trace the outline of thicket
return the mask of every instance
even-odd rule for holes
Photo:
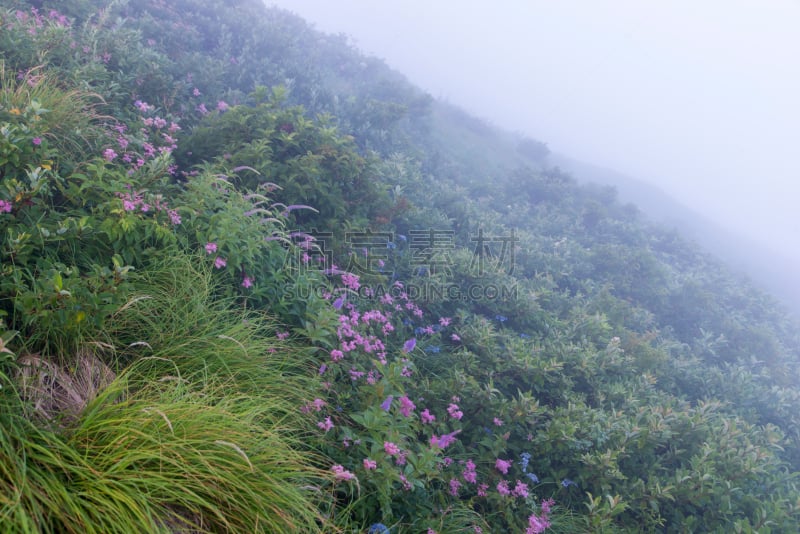
[[[534,140],[519,141],[424,94],[378,61],[358,54],[342,37],[324,36],[293,15],[254,1],[0,2],[0,270],[0,349],[1,363],[0,522],[12,532],[315,532],[795,532],[798,524],[800,449],[797,325],[772,301],[677,235],[649,224],[635,208],[621,205],[608,187],[583,186],[523,146],[545,146]]]

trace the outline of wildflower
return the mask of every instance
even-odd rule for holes
[[[544,532],[551,524],[546,516],[542,516],[540,517],[533,513],[529,518],[529,525],[525,532],[528,534],[540,534]]]
[[[541,504],[542,514],[546,516],[550,513],[552,507],[555,503],[553,499],[551,498],[544,500]]]
[[[363,465],[365,470],[375,470],[377,467],[377,462],[366,457],[363,461]]]
[[[429,527],[427,530],[426,534],[437,534],[437,532],[433,529]]]
[[[449,485],[450,489],[449,491],[452,496],[458,496],[459,489],[461,486],[461,482],[454,478],[449,481]]]
[[[324,374],[327,370],[327,365],[325,364],[321,364],[318,372],[319,374],[320,375]]]
[[[136,209],[136,205],[133,201],[129,200],[123,200],[123,207],[125,211],[133,211]]]
[[[495,468],[503,474],[507,474],[509,469],[512,464],[512,460],[503,460],[499,458],[496,461]]]
[[[411,338],[404,343],[402,351],[404,353],[408,353],[412,351],[416,345],[416,340],[415,338]]]
[[[411,413],[415,410],[416,406],[408,397],[404,395],[404,396],[399,399],[400,405],[400,410],[401,414],[405,417],[410,417]]]
[[[504,480],[498,483],[496,487],[497,491],[501,494],[499,495],[508,496],[512,493],[511,492],[508,486],[508,482]]]
[[[515,497],[527,498],[529,496],[528,485],[519,480],[518,479],[512,493]]]
[[[365,372],[361,371],[359,371],[356,369],[351,369],[349,372],[351,379],[351,380],[356,381],[365,375]]]
[[[208,114],[208,111],[205,105],[205,104],[200,103],[196,108],[196,109],[201,115],[205,115]]]
[[[13,205],[11,201],[8,201],[0,200],[0,212],[10,213],[12,210]]]
[[[108,148],[104,150],[103,155],[104,159],[106,159],[106,161],[111,162],[117,157],[117,153],[112,149]]]
[[[344,355],[342,351],[338,349],[332,349],[330,353],[331,359],[336,362],[342,359],[343,359]]]
[[[339,297],[332,304],[334,308],[338,310],[342,308],[344,301],[343,297]]]
[[[282,340],[284,340],[288,338],[289,336],[289,332],[284,332],[277,332],[276,335],[277,339]]]
[[[437,346],[433,345],[434,346],[428,346],[426,352],[433,353],[439,353],[441,349],[439,348],[441,347]]]
[[[474,484],[477,482],[476,464],[470,459],[468,459],[462,472],[462,476],[466,482]]]
[[[254,281],[253,278],[244,275],[243,280],[241,285],[245,288],[249,288],[252,287]]]
[[[351,273],[344,273],[341,277],[342,283],[348,288],[354,291],[358,291],[361,286],[359,280],[359,276]]]
[[[355,479],[355,475],[349,471],[345,470],[343,466],[339,465],[335,465],[331,467],[331,468],[337,480],[350,480]]]
[[[384,449],[387,455],[393,456],[396,455],[400,453],[400,449],[395,443],[391,442],[384,442]]]
[[[221,269],[227,265],[227,260],[219,256],[217,256],[214,261],[214,265],[216,269]]]
[[[502,323],[506,321],[507,321],[508,318],[505,316],[499,314],[495,316],[496,320],[497,320]]]
[[[334,426],[334,425],[331,420],[330,416],[329,416],[323,421],[321,421],[317,423],[318,427],[326,432],[330,431]]]
[[[390,534],[390,530],[384,524],[380,523],[372,524],[369,529],[367,534]]]
[[[564,478],[561,482],[561,484],[563,488],[567,488],[570,486],[577,486],[577,485],[574,481]]]
[[[445,449],[456,441],[456,437],[454,437],[462,431],[460,429],[450,433],[442,435],[441,437],[437,437],[435,434],[431,437],[429,442],[431,446],[437,447],[443,449]]]
[[[481,497],[483,497],[487,496],[487,494],[488,484],[483,483],[478,486],[477,491],[477,495]]]
[[[527,452],[524,452],[520,454],[521,460],[521,468],[524,474],[525,471],[526,472],[529,462],[531,458],[531,454]]]
[[[439,322],[442,327],[448,327],[451,321],[451,318],[447,317],[441,317],[439,320]]]
[[[461,340],[460,336],[458,334],[454,333],[450,335],[452,341],[457,342]]]
[[[195,87],[192,92],[192,94],[194,97],[198,97],[202,94],[201,93],[199,89]]]
[[[526,476],[528,478],[535,484],[539,483],[541,481],[537,478],[539,477],[533,473],[527,473]]]
[[[168,210],[168,215],[173,225],[180,225],[182,221],[180,216],[177,212],[176,210]],[[223,259],[223,267],[224,265],[225,259],[224,261]]]
[[[460,411],[458,404],[452,403],[448,406],[447,410],[449,415],[453,418],[459,420],[463,417],[463,413],[464,412]]]
[[[220,100],[217,104],[217,110],[220,112],[224,112],[228,110],[229,109],[229,105],[224,101]]]
[[[36,146],[37,146],[41,145],[42,139],[39,137],[35,137],[32,139],[32,143]]]
[[[383,401],[384,402],[380,405],[383,410],[388,412],[391,406],[391,404],[393,400],[393,397],[394,396],[390,395]]]
[[[503,426],[504,422],[500,419],[496,417],[494,417],[493,420],[493,424],[496,426]]]
[[[420,413],[420,417],[423,424],[429,424],[435,422],[436,418],[434,415],[430,414],[429,410],[426,408]]]

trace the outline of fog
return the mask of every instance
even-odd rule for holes
[[[800,264],[800,181],[797,170],[800,138],[800,63],[795,56],[800,48],[800,2],[785,0],[727,0],[654,2],[638,0],[582,1],[522,0],[479,1],[363,0],[267,0],[304,17],[322,31],[348,34],[363,52],[380,57],[435,97],[446,99],[503,128],[524,133],[548,143],[550,150],[625,173],[656,185],[687,206],[743,236],[755,239],[776,252],[774,261]]]

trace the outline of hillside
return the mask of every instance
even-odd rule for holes
[[[549,164],[545,145],[520,138],[424,93],[379,60],[362,55],[341,36],[322,35],[292,13],[264,7],[259,0],[0,1],[0,265],[0,426],[0,522],[8,532],[528,532],[796,532],[800,514],[796,476],[800,469],[800,329],[773,299],[733,273],[716,257],[617,197],[614,187],[592,184]]]

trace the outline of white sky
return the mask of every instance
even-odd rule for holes
[[[685,204],[736,231],[754,237],[800,263],[800,0],[406,0],[265,0],[303,16],[322,31],[349,34],[363,52],[380,57],[435,97],[442,97],[502,127],[532,135],[563,154],[621,171],[658,185]]]

